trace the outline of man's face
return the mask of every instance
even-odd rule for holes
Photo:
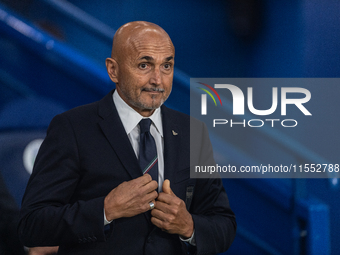
[[[131,39],[129,43],[125,48],[125,52],[122,53],[117,61],[118,66],[117,81],[116,86],[119,94],[125,102],[142,115],[147,116],[151,115],[155,109],[161,106],[166,100],[171,92],[172,86],[174,66],[174,48],[169,38],[156,32],[152,31]]]

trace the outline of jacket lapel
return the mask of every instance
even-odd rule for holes
[[[183,169],[183,162],[185,159],[183,153],[185,149],[189,150],[189,146],[185,144],[185,135],[182,131],[181,125],[186,123],[178,123],[178,118],[174,115],[172,110],[162,105],[163,136],[164,134],[164,178],[170,180],[170,185],[172,189],[175,194],[179,194],[178,190],[179,186],[175,185],[177,177],[178,172]],[[184,199],[183,196],[179,198]]]
[[[137,178],[142,176],[142,172],[135,154],[127,135],[124,128],[112,99],[113,90],[109,94],[99,101],[98,110],[98,114],[102,119],[99,124],[105,136],[111,145],[116,154],[124,167],[131,177],[133,179]]]

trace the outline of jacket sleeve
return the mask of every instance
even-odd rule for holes
[[[220,180],[218,179],[203,179],[197,181],[195,189],[196,189],[192,204],[192,211],[191,213],[193,218],[195,230],[195,235],[197,254],[215,254],[224,252],[229,248],[233,241],[236,234],[236,223],[235,216],[231,209],[230,209],[227,195]],[[202,193],[204,196],[199,195]]]
[[[236,234],[236,219],[234,214],[229,205],[229,200],[220,178],[216,175],[211,175],[211,178],[197,178],[196,181],[192,202],[190,208],[194,223],[195,233],[196,247],[189,247],[193,248],[196,254],[201,255],[215,254],[224,252],[229,248],[233,241]],[[201,165],[216,165],[213,155],[213,151],[206,126],[202,122],[200,134],[201,138],[191,142],[191,148],[194,143],[195,148],[191,151],[198,155],[191,157],[190,165],[192,166],[196,164]],[[198,125],[195,124],[196,130]]]
[[[36,159],[34,169],[29,181],[23,198],[18,229],[20,238],[24,245],[29,247],[38,246],[56,246],[65,243],[77,243],[101,241],[105,241],[105,236],[103,220],[103,209],[104,197],[100,197],[85,201],[73,201],[72,197],[79,181],[82,177],[79,167],[79,162],[77,142],[76,137],[69,121],[65,115],[58,115],[52,121],[48,129],[46,137],[40,149]]]

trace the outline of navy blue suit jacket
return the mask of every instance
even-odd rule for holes
[[[178,236],[164,232],[150,223],[150,213],[144,213],[133,217],[114,220],[108,227],[104,228],[103,217],[104,198],[113,189],[123,182],[142,176],[138,161],[113,103],[112,92],[98,102],[76,108],[56,116],[49,126],[46,137],[38,153],[33,173],[30,179],[23,199],[19,229],[22,242],[27,246],[60,246],[58,254],[117,254],[121,255],[164,254],[186,254],[188,247]],[[230,208],[227,196],[220,179],[190,179],[190,135],[189,131],[190,117],[184,114],[162,106],[162,115],[164,138],[164,151],[165,179],[170,179],[173,192],[180,198],[186,202],[186,188],[194,183],[194,193],[189,210],[194,220],[197,247],[189,247],[195,254],[213,254],[225,251],[231,244],[235,236],[236,224],[234,215]],[[211,145],[208,138],[196,145],[205,150],[197,158],[212,157]],[[202,133],[202,137],[208,137],[206,129],[202,122],[197,122],[197,130]],[[178,135],[172,135],[174,130]]]

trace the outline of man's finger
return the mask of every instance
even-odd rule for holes
[[[167,178],[163,183],[163,188],[162,188],[164,193],[169,194],[174,194],[170,186],[170,182]]]
[[[163,227],[163,222],[159,219],[155,217],[151,217],[151,222],[157,227],[162,229]]]
[[[147,203],[151,201],[155,201],[156,197],[157,199],[158,194],[155,190],[154,191],[145,195],[144,201],[148,202]],[[154,203],[155,205],[155,202]]]
[[[167,204],[163,202],[157,200],[157,201],[155,205],[155,210],[158,210],[163,212],[164,213],[171,213],[171,207]]]
[[[151,175],[147,174],[144,174],[144,175],[135,179],[136,180],[138,180],[139,181],[141,185],[145,185],[152,181],[152,179]]]
[[[151,213],[152,217],[154,217],[162,221],[164,221],[166,218],[166,214],[162,211],[156,208],[152,210]]]
[[[149,200],[149,202],[145,202],[142,208],[144,208],[144,212],[150,211],[151,209],[151,211],[154,210],[151,206],[152,206],[152,203],[155,204],[155,200]]]
[[[152,181],[152,177],[148,174],[145,174],[137,178],[133,179],[129,181],[126,182],[130,185],[133,185],[137,187],[142,187]]]
[[[174,198],[178,198],[176,197],[175,197],[172,195],[167,194],[163,192],[159,193],[158,196],[157,201],[159,201],[170,205],[174,199]]]
[[[156,181],[152,180],[151,181],[140,188],[142,192],[149,193],[157,189],[158,187],[158,183]]]

